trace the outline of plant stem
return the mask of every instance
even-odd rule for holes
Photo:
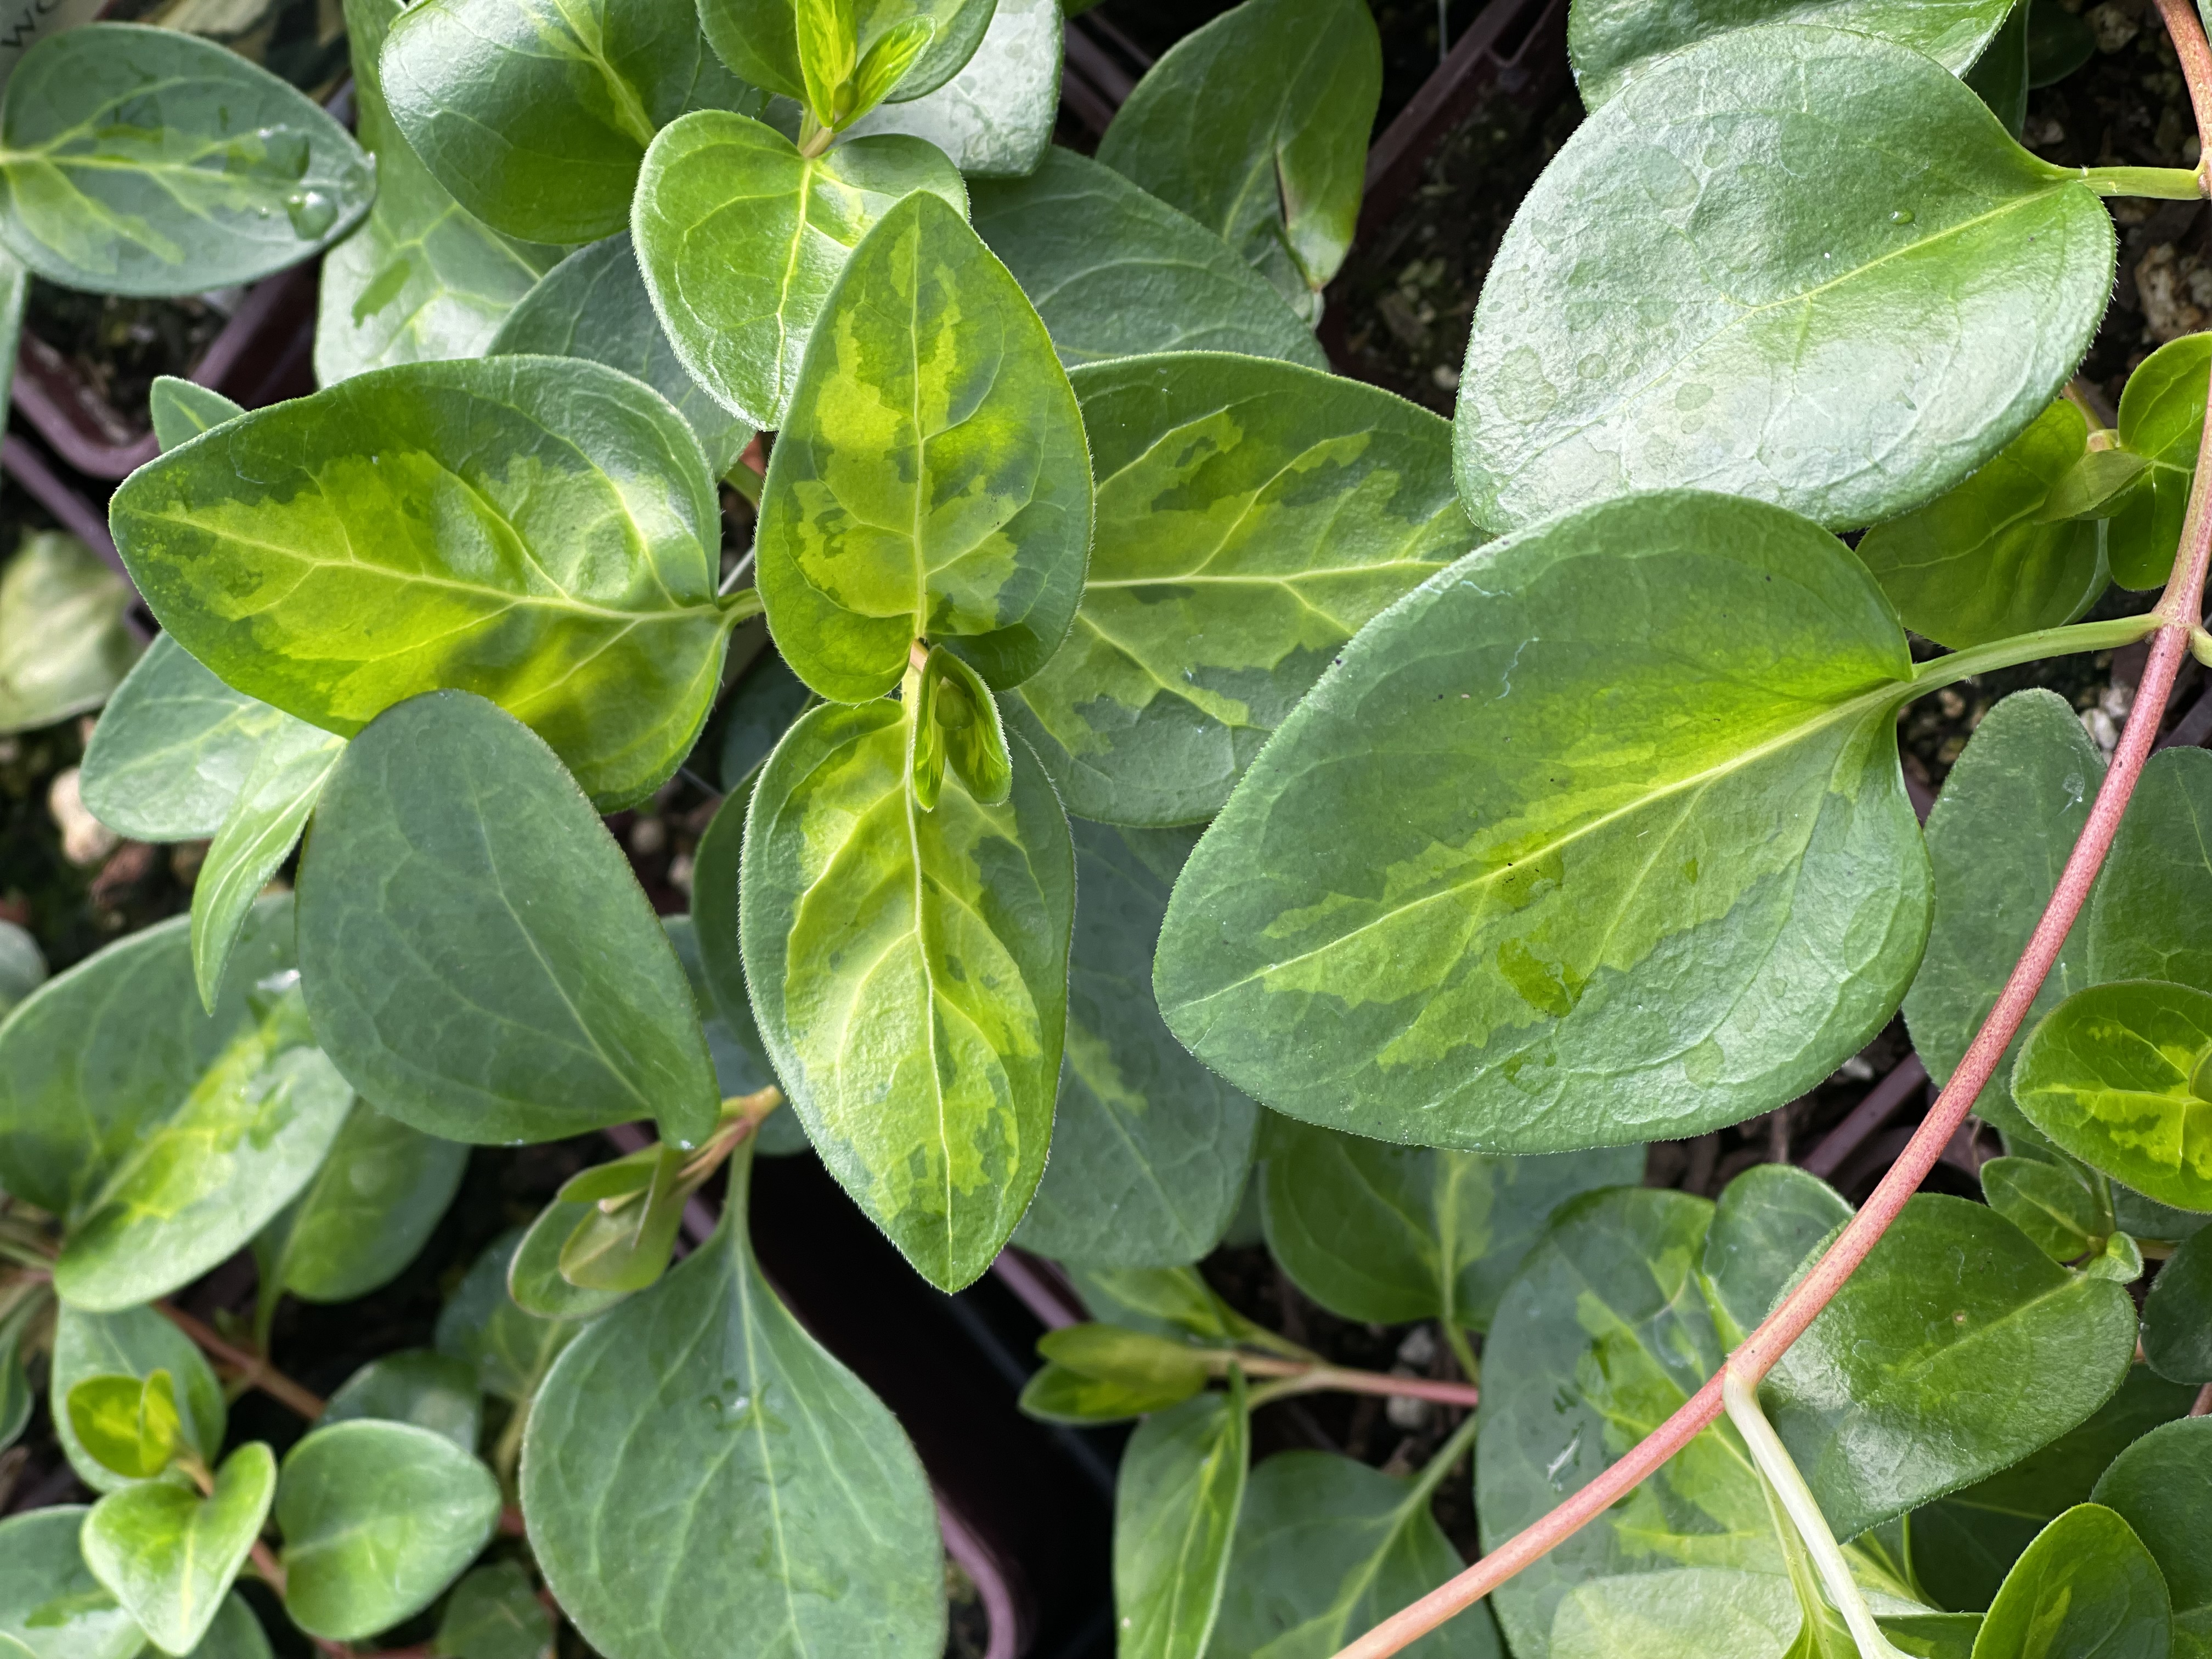
[[[287,1580],[285,1571],[265,1541],[257,1538],[251,1547],[250,1559],[260,1577],[282,1597],[285,1591]]]
[[[164,1300],[154,1306],[205,1352],[235,1370],[242,1382],[270,1395],[310,1422],[319,1420],[326,1410],[326,1402],[269,1364],[267,1360],[234,1346],[195,1316]]]
[[[2160,617],[2154,612],[2095,623],[2078,623],[2032,632],[1948,653],[1917,665],[1909,695],[1916,698],[1979,673],[2060,655],[2120,648],[2146,638],[2160,626]]]
[[[2198,1393],[2188,1414],[2191,1417],[2204,1417],[2212,1414],[2212,1382],[2208,1382]]]
[[[1480,1368],[1464,1329],[1454,1316],[1443,1322],[1446,1340],[1466,1380],[1471,1385],[1480,1385]]]
[[[1812,1270],[1696,1394],[1653,1432],[1561,1504],[1472,1566],[1340,1650],[1335,1659],[1386,1659],[1484,1596],[1619,1502],[1713,1421],[1723,1409],[1722,1376],[1731,1368],[1755,1386],[1846,1282],[1919,1186],[1971,1109],[2024,1019],[2090,891],[2153,746],[2178,672],[2202,614],[2207,564],[2212,551],[2212,423],[2206,422],[2173,573],[2150,619],[2155,636],[2135,701],[2096,800],[2038,926],[1992,1010],[1943,1091],[1878,1187]],[[2179,3],[2200,52],[2205,40],[2185,0]],[[2175,0],[2160,0],[2172,23]]]
[[[2174,46],[2189,93],[2200,137],[2199,174],[2203,174],[2212,157],[2204,155],[2206,136],[2212,133],[2212,46],[2208,46],[2203,24],[2191,0],[2158,0],[2160,11]]]
[[[1411,1397],[1471,1410],[1480,1403],[1480,1389],[1468,1383],[1413,1377],[1223,1351],[1210,1355],[1218,1374],[1232,1364],[1249,1375],[1279,1379],[1252,1392],[1252,1405],[1294,1395],[1331,1390],[1376,1395]]]
[[[2199,200],[2204,195],[2197,170],[2165,167],[2117,166],[2080,168],[2077,175],[2101,196],[2174,200]]]

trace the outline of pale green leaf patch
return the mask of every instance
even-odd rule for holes
[[[128,585],[77,538],[58,531],[27,531],[0,575],[0,735],[41,727],[100,705],[124,681],[142,648],[125,618],[133,599]]]
[[[1227,1583],[1231,1550],[1247,1482],[1250,1430],[1243,1372],[1231,1369],[1227,1392],[1208,1392],[1149,1418],[1133,1435],[1123,1455],[1115,1498],[1113,1570],[1119,1659],[1203,1659]]]
[[[268,1512],[276,1484],[276,1462],[267,1445],[255,1441],[235,1450],[215,1473],[212,1492],[204,1497],[190,1484],[149,1480],[109,1494],[94,1505],[84,1521],[80,1543],[87,1565],[160,1650],[170,1655],[188,1655],[211,1627]]]

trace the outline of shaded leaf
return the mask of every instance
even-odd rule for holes
[[[2108,547],[2114,580],[2130,589],[2155,588],[2166,581],[2172,566],[2196,468],[2205,411],[2209,367],[2212,367],[2212,337],[2189,333],[2162,346],[2133,370],[2122,393],[2117,431],[2123,448],[2150,463],[2147,474],[2108,529]]]
[[[519,1228],[501,1236],[482,1253],[440,1313],[435,1329],[436,1351],[473,1367],[480,1389],[526,1410],[554,1359],[584,1328],[579,1322],[544,1319],[520,1307],[508,1289],[508,1272],[522,1233]]]
[[[483,1408],[476,1370],[470,1363],[433,1350],[410,1347],[385,1354],[357,1370],[330,1398],[319,1425],[325,1427],[360,1419],[409,1424],[442,1435],[465,1453],[475,1451],[481,1430]]]
[[[1284,723],[1191,855],[1164,925],[1154,981],[1170,1030],[1224,1077],[1285,1115],[1381,1139],[1492,1151],[1543,1152],[1696,1133],[1785,1103],[1825,1078],[1890,1018],[1917,961],[1926,924],[1929,877],[1893,748],[1894,710],[1913,689],[1904,632],[1864,568],[1809,522],[1752,501],[1682,491],[1600,504],[1475,551],[1372,621]]]
[[[1045,1421],[1090,1425],[1131,1419],[1170,1407],[1191,1397],[1203,1383],[1188,1386],[1180,1378],[1152,1379],[1091,1376],[1066,1365],[1048,1362],[1030,1376],[1019,1395],[1018,1407],[1026,1414]]]
[[[276,1461],[268,1446],[256,1441],[238,1449],[216,1470],[213,1492],[204,1498],[192,1486],[161,1480],[136,1484],[100,1498],[85,1519],[80,1541],[86,1564],[160,1649],[169,1654],[187,1655],[208,1632],[268,1513],[276,1480]]]
[[[1209,1345],[1247,1346],[1305,1358],[1305,1352],[1243,1316],[1212,1291],[1194,1267],[1139,1268],[1093,1267],[1075,1264],[1068,1273],[1089,1310],[1098,1318],[1160,1334],[1181,1334]]]
[[[2170,1644],[2171,1616],[2167,1594],[2156,1562],[2123,1519],[2110,1509],[2091,1503],[2068,1510],[2050,1524],[2014,1565],[1984,1620],[1972,1650],[1975,1659],[2039,1659],[2046,1655],[2092,1653],[2105,1659],[2166,1659]]]
[[[2080,177],[2020,149],[1974,93],[1929,58],[1875,37],[1805,25],[1738,29],[1660,60],[1577,129],[1522,204],[1486,279],[1462,378],[1456,457],[1462,495],[1479,525],[1504,530],[1604,495],[1686,483],[1773,501],[1837,529],[1897,516],[1960,483],[2043,413],[2080,360],[2104,312],[2112,278],[2114,234],[2103,204]]]
[[[1024,176],[1035,169],[1049,147],[1060,106],[1063,27],[1058,0],[996,0],[987,30],[965,64],[942,86],[918,98],[881,105],[847,129],[854,137],[879,133],[904,133],[932,143],[970,179]],[[986,9],[971,0],[963,15]]]
[[[720,1097],[684,974],[623,854],[552,752],[516,721],[475,696],[444,691],[413,699],[386,714],[354,740],[326,786],[299,890],[301,959],[319,1035],[335,1062],[384,1112],[426,1132],[472,1143],[550,1139],[617,1122],[657,1116],[672,1138],[692,1142],[711,1131]]]
[[[266,1227],[255,1244],[264,1297],[273,1285],[310,1302],[337,1303],[360,1297],[389,1282],[416,1257],[453,1198],[469,1158],[466,1146],[418,1131],[357,1099],[320,1167],[296,1199]]]
[[[2193,1235],[2165,1262],[2144,1300],[2141,1341],[2147,1362],[2160,1376],[2188,1384],[2212,1383],[2212,1229]]]
[[[125,620],[133,598],[131,588],[78,539],[59,531],[27,531],[0,576],[0,735],[36,728],[100,706],[122,684],[141,647]]]
[[[813,696],[772,647],[766,649],[744,673],[726,701],[719,774],[723,788],[734,794],[741,790],[756,768],[763,763],[779,739],[808,705]]]
[[[1147,1419],[1133,1435],[1122,1455],[1115,1497],[1113,1568],[1117,1659],[1202,1659],[1218,1613],[1229,1572],[1231,1547],[1244,1494],[1249,1452],[1249,1424],[1242,1372],[1231,1370],[1227,1393],[1206,1393]]]
[[[2179,1659],[2193,1659],[2212,1650],[2212,1559],[2203,1546],[2212,1534],[2212,1419],[2193,1417],[2155,1428],[2121,1453],[2098,1480],[2094,1500],[2118,1514],[2153,1557],[2163,1578],[2173,1616],[2173,1650]]]
[[[2146,763],[2090,902],[2086,923],[2088,985],[2130,979],[2166,981],[2212,993],[2212,937],[2197,921],[2212,904],[2212,851],[2202,827],[2212,817],[2212,752],[2179,745],[2155,754]]]
[[[1111,822],[1162,824],[1201,820],[1217,811],[1255,754],[1364,623],[1480,540],[1457,505],[1450,482],[1448,427],[1437,416],[1389,393],[1297,367],[1216,353],[1099,363],[1073,375],[1098,479],[1096,532],[1080,607],[1066,646],[1008,699],[1009,716],[1045,761],[1073,812]]]
[[[735,1021],[725,1018],[708,981],[694,916],[663,916],[663,927],[684,968],[708,1043],[720,1092],[725,1101],[770,1085],[775,1079],[747,1000],[739,1003]],[[793,1113],[772,1111],[752,1131],[757,1151],[773,1157],[805,1150],[808,1144]],[[727,954],[732,958],[738,957],[736,916],[737,872],[727,872],[727,912],[715,920],[726,924]],[[745,799],[737,795],[727,832],[741,840]],[[743,994],[742,968],[737,969],[738,989]],[[700,887],[695,866],[694,892]]]
[[[78,1540],[88,1508],[69,1504],[27,1510],[0,1521],[0,1634],[19,1643],[38,1659],[133,1659],[145,1648],[146,1636],[84,1563]]]
[[[459,1580],[443,1611],[431,1651],[445,1659],[541,1659],[550,1651],[554,1636],[552,1616],[539,1600],[525,1568],[513,1561],[502,1561],[472,1570]]]
[[[96,1492],[113,1492],[130,1483],[94,1459],[77,1438],[67,1403],[73,1391],[85,1380],[122,1374],[143,1381],[158,1370],[168,1372],[179,1410],[181,1437],[204,1461],[211,1461],[223,1443],[227,1418],[223,1391],[208,1363],[188,1337],[150,1307],[136,1307],[110,1315],[94,1314],[64,1303],[58,1312],[49,1376],[49,1406],[56,1436],[72,1469]]]
[[[260,751],[223,823],[213,838],[193,886],[191,915],[195,975],[203,1005],[212,1012],[230,955],[258,898],[292,853],[326,781],[345,750],[346,739],[297,720],[288,720],[263,741]]]
[[[507,1271],[507,1290],[520,1308],[544,1319],[586,1319],[597,1316],[629,1294],[625,1288],[588,1288],[572,1282],[562,1271],[562,1260],[568,1243],[596,1207],[591,1203],[557,1199],[543,1209],[520,1237]]]
[[[38,988],[48,976],[48,966],[36,940],[28,931],[12,922],[0,921],[0,1018]]]

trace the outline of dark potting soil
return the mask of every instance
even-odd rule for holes
[[[82,293],[33,277],[27,300],[24,330],[59,353],[85,385],[112,410],[127,431],[143,431],[149,423],[146,405],[153,381],[161,375],[186,376],[228,321],[225,313],[200,297],[135,298]]]

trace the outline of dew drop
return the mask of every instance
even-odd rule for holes
[[[1900,225],[1907,225],[1913,222],[1916,216],[1914,211],[1908,208],[1901,208],[1893,211],[1888,217],[1891,223]]]
[[[337,217],[337,204],[331,196],[320,190],[311,188],[291,192],[285,198],[286,211],[294,232],[303,240],[314,240],[328,231]]]
[[[306,134],[287,127],[265,126],[258,130],[255,136],[261,142],[267,166],[273,170],[295,179],[305,177],[311,159],[310,144]]]

